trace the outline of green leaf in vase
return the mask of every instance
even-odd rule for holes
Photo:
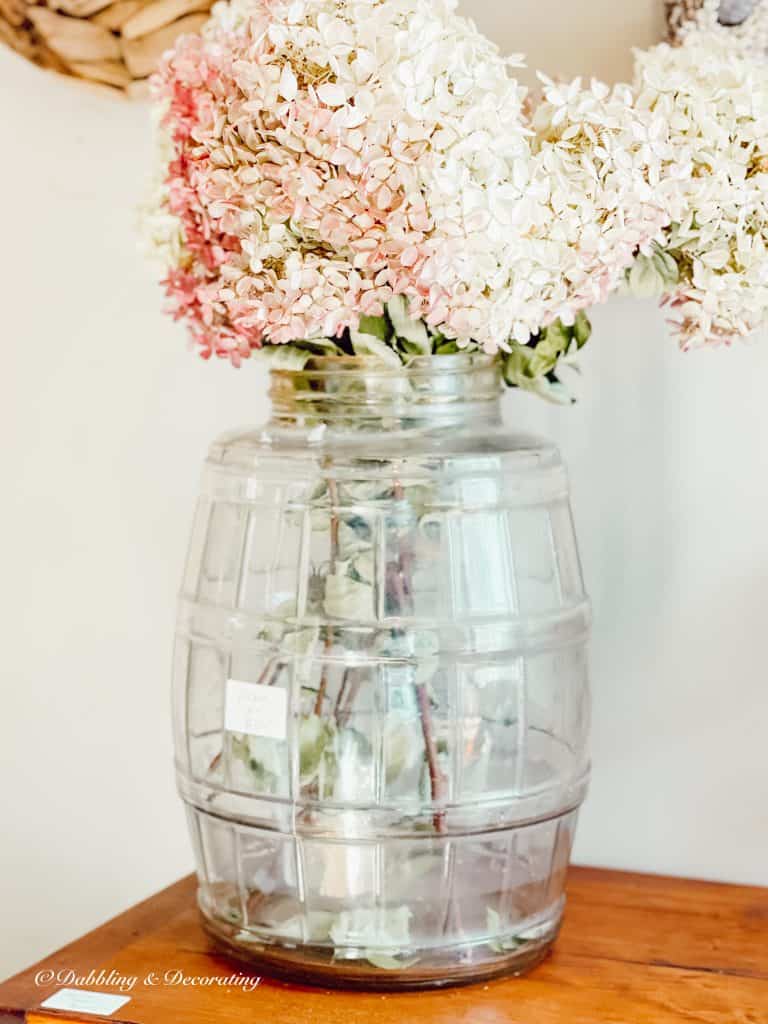
[[[368,621],[373,617],[373,587],[368,583],[353,578],[346,572],[346,565],[342,568],[337,564],[337,571],[328,575],[325,579],[324,609],[327,615],[340,619]]]
[[[247,771],[248,787],[260,792],[273,793],[277,791],[279,781],[285,770],[285,744],[281,741],[263,737],[231,734],[231,749],[233,761],[241,763]],[[246,781],[245,774],[242,781]]]
[[[336,947],[357,947],[363,950],[367,960],[371,952],[378,956],[396,957],[410,945],[410,921],[413,913],[408,905],[402,905],[397,907],[389,908],[378,907],[374,908],[356,907],[355,909],[342,911],[336,918],[330,930],[330,937]]]
[[[350,558],[357,554],[371,549],[372,533],[370,522],[359,516],[351,516],[340,520],[338,536],[339,547],[342,558]]]
[[[292,658],[294,677],[298,682],[300,686],[306,685],[311,676],[313,665],[313,659],[320,636],[320,626],[310,626],[285,633],[280,642],[280,651]]]
[[[336,760],[335,753],[335,722],[331,719],[325,719],[313,714],[302,717],[299,727],[299,752],[301,785],[317,780],[321,782],[319,795],[323,796],[332,792],[335,779]]]
[[[302,347],[305,347],[311,350],[313,354],[334,356],[345,354],[334,339],[326,337],[315,337],[304,341],[300,343]]]
[[[458,354],[461,350],[457,342],[451,339],[436,342],[435,353],[439,355],[445,355]]]
[[[391,480],[361,480],[350,480],[339,484],[339,491],[340,497],[347,501],[365,503],[390,497],[392,488]]]
[[[413,966],[418,963],[420,957],[397,957],[379,953],[374,950],[366,949],[364,952],[364,958],[373,966],[383,970],[398,971],[404,970]]]
[[[503,938],[500,937],[488,939],[487,945],[495,952],[502,953],[513,951],[524,945],[526,940],[508,936]],[[492,907],[487,907],[486,912],[486,924],[488,932],[492,936],[498,936],[502,929],[500,915]]]
[[[313,653],[319,637],[319,626],[312,625],[300,629],[285,633],[280,644],[282,651],[288,654],[306,657]]]
[[[375,337],[381,341],[386,342],[390,336],[390,331],[389,324],[385,316],[366,316],[364,315],[360,317],[357,333]]]
[[[555,404],[570,404],[571,398],[564,386],[552,375],[559,358],[551,355],[538,356],[535,348],[514,343],[512,350],[502,360],[503,377],[509,386],[515,386],[533,393]]]
[[[294,939],[305,942],[325,942],[329,937],[330,928],[334,919],[334,913],[323,911],[310,911],[303,914],[300,914],[281,922],[276,922],[272,925],[259,923],[260,929],[273,931],[281,937]]]
[[[435,496],[433,488],[418,484],[409,484],[404,487],[403,492],[403,496],[412,510],[414,517],[419,518],[423,515],[425,510],[434,500]]]
[[[375,575],[375,560],[373,551],[369,548],[368,550],[362,552],[352,559],[350,566],[351,569],[357,579],[368,584],[373,584]]]
[[[591,322],[584,311],[580,311],[576,317],[573,329],[573,336],[579,349],[584,346],[591,336],[592,330]]]
[[[504,380],[511,386],[527,388],[536,375],[532,366],[533,350],[528,346],[515,342],[511,346],[510,352],[505,355],[502,363]]]
[[[432,353],[432,343],[423,320],[411,316],[408,302],[404,296],[399,295],[392,298],[387,305],[387,310],[396,338],[408,344],[406,350],[411,355],[427,355]]]
[[[271,368],[284,370],[299,371],[303,370],[312,357],[313,353],[294,344],[265,345],[260,351],[263,357],[269,361]]]
[[[386,341],[363,330],[349,332],[354,352],[358,356],[372,358],[390,366],[401,367],[403,362],[398,354]]]
[[[569,348],[573,332],[560,321],[557,320],[542,330],[539,341],[532,347],[535,355],[544,363],[546,362],[547,369],[552,368],[558,357]]]
[[[526,389],[552,404],[561,405],[572,405],[573,399],[567,388],[557,379],[552,380],[546,377],[541,377],[532,382]]]

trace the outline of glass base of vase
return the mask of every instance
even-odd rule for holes
[[[339,957],[326,946],[306,944],[286,944],[274,941],[262,942],[239,938],[236,930],[229,924],[211,919],[201,912],[202,927],[220,951],[244,964],[254,973],[297,984],[330,988],[388,991],[420,990],[473,984],[498,978],[524,975],[544,960],[554,944],[561,922],[561,914],[544,929],[538,927],[536,936],[512,949],[493,950],[488,946],[469,943],[414,952],[405,963],[390,967],[376,966],[366,959]]]

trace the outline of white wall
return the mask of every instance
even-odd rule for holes
[[[145,111],[38,72],[4,50],[0,54],[0,122],[5,127],[1,183],[4,215],[0,283],[4,392],[2,415],[4,498],[0,523],[2,711],[0,715],[0,976],[12,972],[187,871],[192,863],[172,777],[168,706],[168,681],[175,598],[202,457],[209,439],[225,428],[259,419],[265,411],[262,373],[251,365],[239,372],[185,354],[182,333],[159,315],[161,297],[134,251],[133,211],[150,153]],[[617,301],[595,315],[596,339],[584,354],[585,396],[576,408],[557,411],[519,394],[508,399],[510,419],[559,439],[570,465],[585,568],[594,603],[594,781],[578,840],[579,861],[768,884],[768,850],[764,612],[768,604],[768,405],[768,343],[681,357],[652,306]],[[540,0],[523,16],[486,1],[473,12],[513,50],[528,47],[547,68],[626,75],[628,45],[653,39],[656,0],[620,5],[595,0],[577,5]]]

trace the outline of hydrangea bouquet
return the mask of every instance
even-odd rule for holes
[[[638,54],[635,87],[554,83],[542,76],[543,92],[535,102],[513,76],[522,59],[503,56],[446,0],[234,0],[218,6],[202,35],[184,37],[166,57],[154,81],[160,121],[160,178],[145,212],[146,231],[168,270],[165,281],[173,315],[186,321],[199,352],[240,362],[258,348],[297,368],[317,353],[363,354],[398,363],[413,356],[478,348],[501,356],[507,382],[558,397],[558,370],[590,336],[586,310],[626,282],[637,295],[662,294],[684,346],[744,336],[764,324],[767,306],[768,70],[762,60],[764,31],[734,36],[717,25],[717,2],[708,0],[680,48],[665,45]]]
[[[160,180],[147,211],[146,226],[167,267],[165,282],[174,316],[186,321],[201,355],[228,357],[235,365],[261,347],[297,368],[315,353],[367,354],[391,361],[474,348],[501,355],[508,382],[555,394],[559,367],[590,335],[585,311],[628,280],[637,292],[667,291],[685,343],[742,334],[758,325],[765,307],[764,231],[766,71],[713,32],[700,32],[677,51],[665,46],[639,56],[636,88],[544,82],[536,103],[514,77],[520,58],[504,58],[447,0],[236,0],[218,7],[202,35],[184,37],[166,57],[153,83],[160,110]]]

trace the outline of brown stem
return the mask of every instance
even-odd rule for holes
[[[320,715],[325,698],[328,682],[329,665],[326,659],[323,664],[320,681],[315,700],[314,711],[314,715]],[[333,632],[331,627],[327,626],[325,632],[324,657],[327,659],[333,644]]]
[[[265,665],[257,681],[257,685],[273,685],[277,675],[276,668],[273,664],[273,659],[270,657]],[[272,675],[272,679],[267,680],[270,675]]]
[[[431,798],[433,803],[438,804],[444,799],[446,778],[439,768],[437,750],[432,729],[431,712],[426,684],[420,684],[415,686],[427,759],[430,782]],[[439,833],[445,833],[445,813],[442,809],[436,811],[433,817],[433,823],[435,830]]]
[[[329,574],[334,574],[339,552],[339,537],[340,523],[338,513],[338,490],[336,481],[329,477],[327,484],[331,512],[330,521],[330,549]],[[329,667],[328,658],[333,645],[333,628],[328,624],[325,630],[324,659],[318,691],[314,707],[314,714],[320,716],[327,689]],[[330,465],[330,459],[325,464]]]
[[[342,678],[334,707],[334,717],[338,727],[340,724],[341,711],[346,690],[349,680],[351,669],[348,667],[343,670]]]
[[[398,611],[402,614],[405,610],[406,604],[410,603],[406,584],[403,578],[401,570],[398,563],[398,567],[388,568],[387,573],[387,586],[392,591]]]
[[[401,545],[399,550],[398,565],[404,591],[409,600],[412,609],[412,570],[413,556],[409,545]],[[393,489],[394,496],[397,501],[404,501],[404,490],[400,481],[395,481]]]
[[[439,804],[444,800],[446,789],[446,779],[439,766],[437,749],[434,736],[430,703],[426,684],[417,684],[415,688],[429,774],[431,800],[433,804]],[[391,574],[391,580],[395,590],[399,609],[402,615],[407,608],[413,613],[412,586],[412,553],[409,546],[401,542],[399,549],[397,570]],[[438,833],[445,833],[445,810],[439,809],[433,814],[433,824]],[[393,495],[398,502],[404,500],[404,490],[400,481],[396,480],[393,487]]]
[[[344,728],[349,720],[361,683],[361,674],[359,669],[351,668],[344,673],[346,677],[348,672],[348,688],[343,707],[337,702],[338,713],[337,723],[340,728]]]

